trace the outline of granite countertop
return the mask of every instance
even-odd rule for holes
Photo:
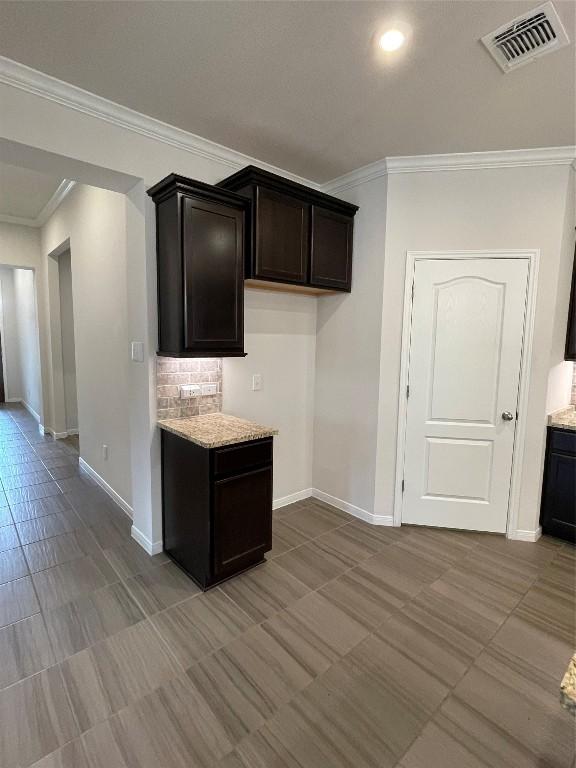
[[[561,411],[557,411],[549,415],[548,420],[549,426],[554,426],[576,431],[576,406],[571,406]]]
[[[169,419],[158,421],[159,427],[205,448],[214,448],[273,436],[278,434],[278,430],[223,413],[214,413],[198,416]]]
[[[561,702],[563,707],[569,711],[576,713],[576,654],[574,654],[562,681],[561,686]]]

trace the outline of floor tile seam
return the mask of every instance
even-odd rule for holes
[[[307,540],[285,552],[290,551],[304,545],[305,544],[316,540],[321,537],[340,529],[351,523],[354,518],[352,520],[344,522],[311,538],[307,538]],[[290,529],[297,533],[304,535],[298,529],[293,527],[286,523]],[[278,522],[284,522],[283,518],[282,520],[278,520]]]
[[[356,643],[343,655],[331,662],[327,668],[317,675],[308,683],[302,688],[294,693],[289,700],[280,705],[259,727],[247,734],[235,744],[232,751],[236,750],[241,744],[245,740],[252,737],[268,726],[269,722],[290,708],[296,699],[303,695],[313,685],[317,683],[321,683],[323,677],[329,673],[335,665],[340,664],[361,644],[366,641],[371,637],[375,635],[376,630],[369,630],[367,634],[360,640]],[[407,748],[397,760],[401,760],[429,722],[446,699],[453,692],[450,688],[418,732]]]
[[[53,568],[68,564],[85,557],[90,557],[94,553],[86,552],[66,560],[49,565],[33,571],[32,569],[25,550],[25,547],[40,543],[42,541],[47,541],[74,533],[76,533],[76,530],[68,532],[37,541],[21,546],[29,571],[30,576],[42,573]],[[98,591],[104,587],[96,589],[92,591]],[[115,580],[113,584],[118,583]],[[96,563],[96,567],[98,567]]]
[[[56,649],[47,625],[47,615],[75,601],[103,591],[120,583],[115,581],[113,584],[106,585],[88,593],[85,593],[74,599],[57,605],[50,609],[45,609],[41,606],[41,614],[45,624],[55,660],[54,666],[61,664],[83,652],[92,648],[98,644],[118,635],[118,634],[127,629],[143,623],[149,618],[142,612],[142,617],[137,621],[92,642],[79,650],[67,655],[62,658],[56,653]]]
[[[0,628],[0,632],[8,627],[11,627],[17,624],[22,623],[34,617],[41,617],[49,644],[49,648],[53,659],[52,663],[47,666],[42,667],[30,674],[26,675],[11,683],[3,688],[0,688],[0,696],[11,688],[23,683],[40,674],[50,669],[52,669],[58,666],[60,662],[56,659],[52,642],[46,624],[44,617],[41,611]]]
[[[311,538],[307,538],[305,541],[286,550],[270,558],[269,561],[271,562],[284,555],[312,542],[316,541],[322,537],[341,529],[352,523],[355,518],[350,521],[348,521],[336,527]],[[386,542],[381,546],[384,548],[390,545],[390,542]],[[297,529],[292,528],[290,529],[298,533]],[[379,554],[380,550],[373,554]]]
[[[54,659],[54,663],[0,690],[0,694],[34,676],[51,669],[57,669],[70,710],[77,728],[77,734],[71,741],[75,740],[97,725],[108,720],[119,712],[131,706],[163,685],[171,679],[181,679],[182,672],[186,678],[186,671],[178,661],[171,650],[161,637],[161,646],[168,657],[176,666],[178,670],[168,677],[164,683],[149,690],[145,693],[106,718],[90,725],[89,729],[83,730],[81,726],[65,680],[63,674],[63,665],[71,659],[101,643],[103,643],[116,636],[125,630],[143,624],[148,623],[154,629],[153,623],[144,615],[141,620],[99,640],[59,661],[56,657],[50,633],[46,629],[51,649]]]
[[[20,546],[9,548],[11,549],[0,551],[0,556],[6,552],[13,552],[17,550],[22,550],[22,557],[24,557],[25,562],[28,572],[20,576],[15,577],[1,583],[0,588],[7,584],[14,582],[31,575],[28,562],[25,556],[22,545],[18,545]]]
[[[115,568],[107,555],[106,550],[102,549],[102,553],[119,578],[119,582],[114,582],[122,584],[140,611],[143,615],[145,619],[149,620],[153,617],[169,609],[180,605],[188,600],[194,599],[205,593],[201,592],[186,596],[185,598],[174,603],[153,613],[148,614],[138,596],[131,587],[129,582],[136,577],[145,575],[155,568],[161,568],[170,565],[172,561],[166,562],[153,567],[152,569],[140,572],[127,577],[121,576]],[[164,643],[164,638],[162,638]]]
[[[67,530],[37,539],[27,542],[19,544],[22,548],[45,541],[57,538],[61,536],[68,535],[74,533],[81,529],[77,528]],[[19,521],[18,523],[14,523],[20,540],[22,542],[17,526],[21,523],[30,522],[27,520],[25,521]],[[40,518],[31,518],[31,520],[40,519],[49,515],[45,515]],[[84,525],[83,521],[79,521],[83,524]],[[50,513],[53,514],[58,514],[56,513]]]
[[[290,706],[294,700],[301,695],[312,685],[317,682],[333,668],[336,664],[340,663],[361,644],[372,636],[374,632],[365,627],[367,633],[349,648],[346,653],[329,662],[328,667],[324,670],[316,675],[314,675],[310,681],[300,689],[294,692],[287,701],[283,702],[280,706],[275,709],[270,716],[266,718],[264,723],[254,730],[250,732],[234,745],[232,751],[237,747],[240,742],[256,733],[262,728],[266,726],[268,722]],[[186,677],[188,677],[188,671],[198,664],[214,656],[242,638],[246,633],[255,627],[260,627],[265,623],[283,611],[288,609],[298,601],[294,603],[260,622],[254,624],[234,638],[218,647],[211,650],[185,668]],[[211,706],[206,700],[202,693],[201,695],[210,710],[216,716]]]

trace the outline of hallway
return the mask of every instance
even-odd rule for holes
[[[372,527],[312,499],[276,511],[273,548],[268,563],[203,595],[163,554],[150,559],[130,538],[130,521],[79,468],[75,443],[40,437],[35,420],[19,405],[0,408],[0,638],[0,765],[4,768],[360,768],[510,768],[570,768],[574,757],[573,718],[559,706],[559,682],[574,647],[574,548],[549,538],[532,545],[492,536],[423,529]]]

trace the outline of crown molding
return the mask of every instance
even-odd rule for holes
[[[576,146],[530,149],[444,154],[389,157],[358,169],[326,183],[322,187],[322,191],[337,193],[358,186],[383,176],[402,173],[431,172],[499,168],[568,165],[576,170]]]
[[[383,159],[367,165],[366,165],[323,184],[321,188],[323,192],[332,194],[341,192],[387,175],[387,159]]]
[[[562,147],[553,147],[477,152],[398,157],[389,157],[386,161],[389,174],[432,171],[444,171],[487,169],[491,168],[572,165],[576,158],[576,146],[566,146]]]
[[[196,155],[205,159],[215,161],[235,171],[252,164],[309,186],[319,188],[319,184],[212,141],[136,111],[5,57],[0,56],[0,82],[57,103],[74,110]]]
[[[46,222],[59,206],[68,194],[73,188],[77,182],[71,180],[63,179],[52,196],[40,212],[36,218],[36,222],[35,226],[43,226]]]
[[[367,165],[322,184],[317,183],[269,164],[116,103],[0,55],[0,83],[28,92],[82,113],[210,160],[215,161],[234,170],[252,164],[328,193],[338,193],[389,174],[437,171],[471,170],[491,168],[562,165],[570,165],[576,169],[576,146],[531,149],[389,157]],[[29,220],[13,220],[9,223],[39,226]]]
[[[37,228],[43,226],[50,217],[55,211],[75,185],[76,182],[70,180],[64,179],[58,186],[54,193],[35,218],[19,217],[13,216],[6,214],[0,214],[0,223],[12,224]]]
[[[22,226],[33,227],[37,227],[36,219],[21,217],[13,216],[6,214],[0,214],[0,223]]]

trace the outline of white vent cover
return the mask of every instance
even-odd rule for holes
[[[550,53],[564,46],[569,44],[569,38],[555,9],[552,2],[547,2],[531,11],[503,25],[493,32],[482,37],[482,41],[504,72],[508,72],[543,55]]]

